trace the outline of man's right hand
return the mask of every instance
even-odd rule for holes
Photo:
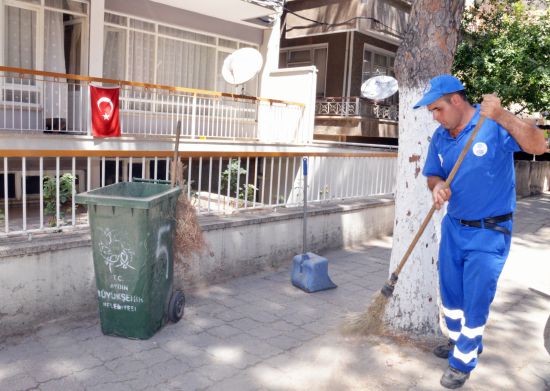
[[[433,188],[432,192],[433,200],[435,206],[437,210],[441,209],[445,202],[449,200],[451,196],[451,191],[444,181],[440,181]]]

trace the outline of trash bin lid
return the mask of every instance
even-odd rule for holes
[[[75,195],[75,202],[81,204],[111,206],[115,206],[131,208],[148,209],[161,202],[166,197],[177,197],[182,189],[178,187],[172,187],[166,184],[131,182],[118,182],[120,183],[110,185]]]

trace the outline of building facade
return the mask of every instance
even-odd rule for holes
[[[386,75],[395,76],[393,71],[395,54],[408,22],[411,5],[410,1],[392,0],[374,0],[370,1],[352,0],[339,1],[321,0],[295,0],[286,2],[283,33],[281,41],[280,67],[290,67],[306,65],[315,65],[318,71],[315,134],[316,139],[342,140],[360,142],[378,142],[395,143],[398,135],[397,123],[398,115],[397,94],[380,102],[361,98],[361,84],[373,76]]]

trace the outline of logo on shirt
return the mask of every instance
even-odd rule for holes
[[[440,154],[438,154],[439,159],[440,161],[440,165],[443,166],[443,156]]]
[[[488,148],[486,144],[482,142],[479,142],[475,144],[474,145],[472,149],[472,150],[474,154],[475,155],[479,157],[484,156],[487,152]]]

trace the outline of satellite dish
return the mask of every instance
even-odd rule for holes
[[[390,76],[380,75],[371,78],[365,81],[361,86],[361,95],[369,99],[377,100],[381,100],[389,97],[398,91],[398,83],[396,79]]]
[[[262,56],[258,50],[248,47],[237,50],[228,56],[224,61],[222,69],[222,76],[226,82],[236,85],[245,83],[254,77],[261,69],[263,62]]]

